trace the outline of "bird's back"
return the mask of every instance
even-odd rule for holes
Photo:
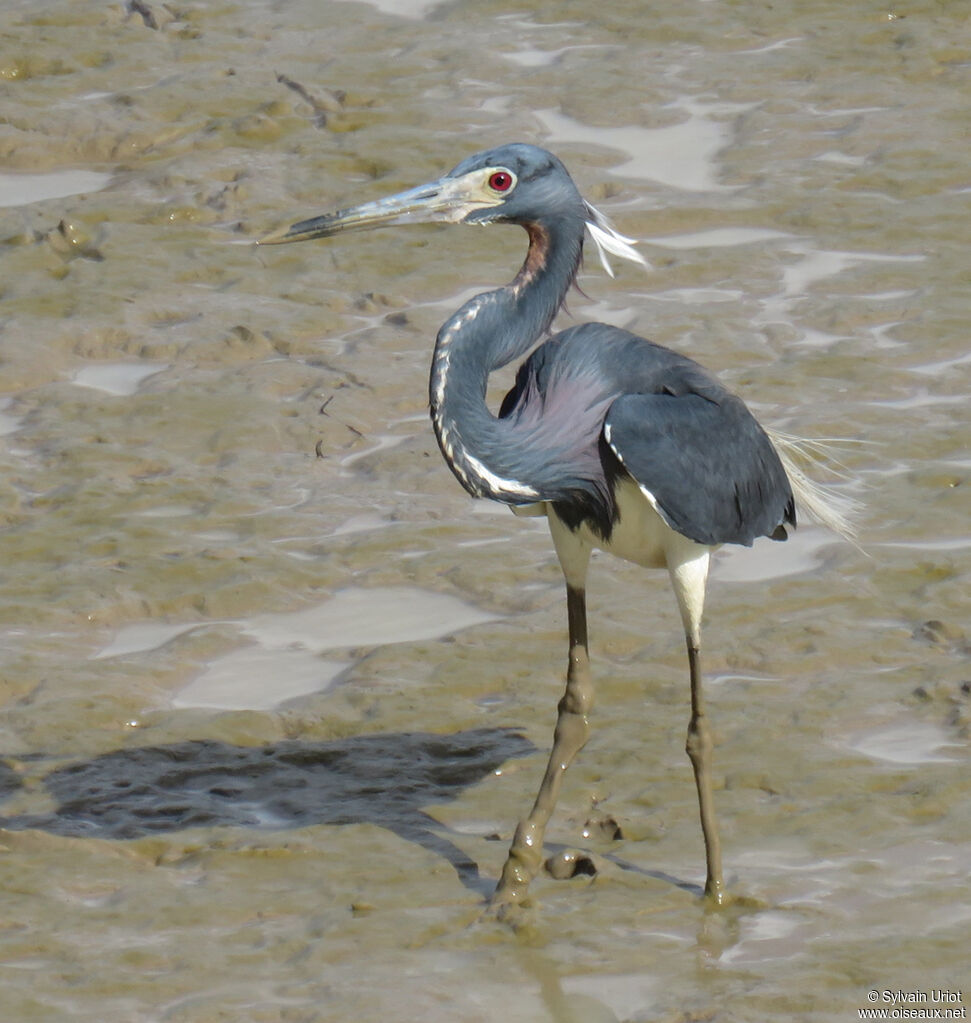
[[[502,403],[501,418],[541,421],[551,435],[572,433],[577,422],[583,422],[584,445],[598,454],[605,491],[612,496],[618,479],[629,476],[670,527],[701,544],[741,543],[748,546],[761,534],[785,539],[785,524],[796,524],[792,490],[775,448],[743,402],[696,362],[669,349],[612,326],[592,322],[563,331],[540,346],[521,367],[514,385]],[[558,513],[570,526],[586,520],[607,540],[617,515],[616,506],[598,508],[578,486],[576,499],[553,501]],[[595,407],[602,411],[592,422],[588,411]]]

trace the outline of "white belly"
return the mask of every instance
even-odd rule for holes
[[[584,524],[576,533],[568,529],[551,508],[547,509],[549,526],[568,585],[584,588],[590,548],[598,548],[620,558],[647,568],[668,568],[686,633],[696,647],[700,641],[700,625],[711,553],[716,547],[698,543],[673,530],[655,509],[653,500],[631,480],[619,481],[614,493],[619,515],[607,543]]]
[[[590,549],[598,548],[618,557],[647,568],[668,568],[687,635],[697,647],[711,552],[718,548],[694,542],[670,527],[656,510],[651,499],[631,480],[618,481],[615,497],[619,514],[609,541],[605,541],[584,524],[575,531],[568,528],[547,502],[511,508],[515,514],[522,516],[547,515],[550,530],[568,587],[585,589]]]
[[[667,568],[672,542],[679,547],[685,542],[691,543],[670,528],[633,481],[623,480],[616,485],[615,496],[619,515],[609,541],[605,542],[586,526],[582,527],[586,539],[592,546],[606,551],[627,561],[649,568]]]
[[[664,568],[704,551],[717,549],[699,544],[679,534],[666,523],[638,486],[632,480],[620,480],[617,485],[615,495],[619,516],[609,541],[605,542],[598,534],[583,524],[572,536],[574,541],[585,547],[601,549],[624,560],[649,568]],[[510,508],[516,515],[522,517],[548,516],[550,527],[555,537],[566,530],[546,501],[535,504]]]

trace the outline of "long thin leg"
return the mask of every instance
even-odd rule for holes
[[[712,779],[712,759],[713,743],[703,701],[699,646],[688,636],[687,641],[691,690],[691,718],[689,723],[686,751],[692,763],[698,792],[701,823],[705,842],[707,875],[705,894],[717,905],[723,905],[727,899],[722,875],[720,839],[714,805]]]
[[[567,597],[570,651],[565,692],[558,704],[558,714],[552,750],[545,774],[531,812],[517,827],[497,888],[492,899],[493,906],[521,902],[526,895],[529,884],[538,872],[542,863],[543,842],[546,826],[555,807],[564,773],[587,739],[589,731],[588,715],[592,707],[594,694],[589,668],[585,598],[585,590],[567,585]]]
[[[722,874],[720,841],[714,806],[712,775],[713,742],[704,704],[700,655],[700,628],[710,557],[709,550],[689,543],[684,551],[669,560],[669,569],[685,628],[689,666],[691,697],[691,714],[687,735],[686,750],[693,767],[698,795],[700,815],[705,844],[707,873],[705,895],[715,903],[722,906],[727,900]]]
[[[541,868],[544,833],[558,797],[563,774],[586,741],[589,729],[588,715],[592,707],[594,694],[589,669],[585,591],[591,547],[558,518],[551,506],[547,510],[550,531],[566,582],[569,638],[569,657],[565,692],[559,703],[553,745],[547,768],[532,810],[518,825],[497,887],[492,899],[492,906],[519,903],[526,897],[529,884]]]

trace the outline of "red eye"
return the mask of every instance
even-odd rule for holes
[[[513,180],[512,176],[509,172],[501,171],[497,171],[490,176],[488,183],[490,188],[497,192],[505,192],[512,186]]]

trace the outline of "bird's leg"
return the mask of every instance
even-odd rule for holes
[[[570,650],[565,693],[559,702],[552,753],[531,813],[518,825],[496,890],[492,899],[492,906],[519,903],[525,898],[529,884],[541,867],[545,829],[556,803],[564,773],[588,738],[588,715],[592,707],[594,694],[589,668],[585,598],[585,589],[567,584],[567,596]]]
[[[725,903],[726,896],[722,874],[720,840],[714,806],[712,779],[712,762],[713,740],[704,707],[699,647],[696,639],[689,635],[687,639],[691,692],[691,715],[687,736],[686,751],[692,763],[698,792],[701,823],[705,842],[707,873],[705,895],[719,906]]]
[[[720,841],[714,806],[712,775],[713,740],[704,705],[700,653],[700,629],[710,558],[710,550],[685,540],[685,549],[669,558],[669,570],[684,624],[690,673],[691,713],[687,735],[686,750],[693,767],[698,795],[701,822],[705,842],[707,874],[705,895],[716,904],[721,905],[727,901],[722,874]]]

